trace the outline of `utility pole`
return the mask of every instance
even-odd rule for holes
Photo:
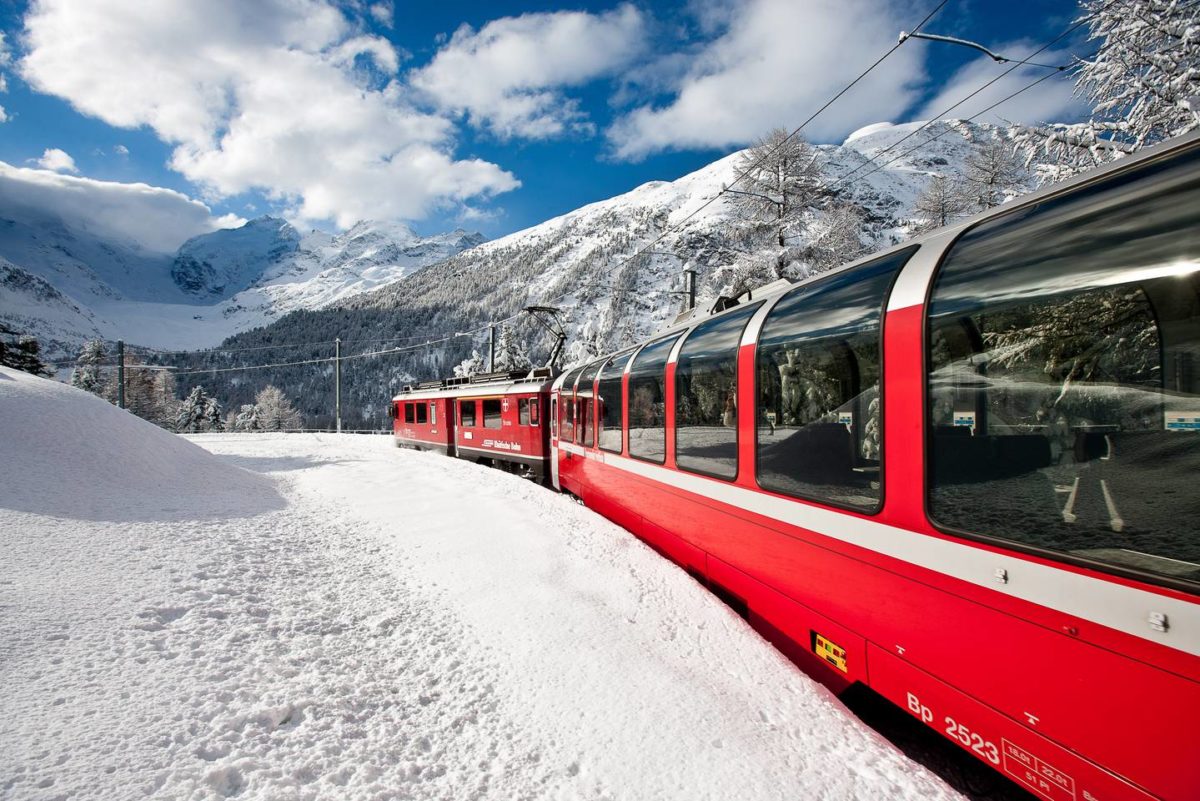
[[[118,407],[125,410],[125,361],[124,344],[123,340],[117,340],[117,349],[118,393]]]
[[[340,337],[335,339],[335,407],[336,431],[340,434],[342,430],[341,408],[340,395],[340,376],[341,372],[340,359]]]
[[[489,373],[495,371],[495,325],[489,325],[489,349],[490,353],[489,360]]]

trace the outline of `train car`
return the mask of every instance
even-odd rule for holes
[[[453,401],[443,393],[444,381],[431,381],[407,388],[393,399],[391,414],[396,446],[435,451],[454,456],[455,432]]]
[[[541,481],[546,477],[549,449],[548,416],[549,390],[553,375],[549,369],[542,368],[527,372],[505,372],[426,382],[405,389],[393,398],[394,434],[398,446],[437,450],[453,456],[491,465]]]
[[[702,581],[786,652],[835,689],[864,684],[1033,793],[1050,801],[1193,800],[1200,798],[1200,486],[1200,135],[1191,135],[805,282],[748,297],[717,313],[690,317],[640,346],[579,366],[553,382],[551,483],[631,531]]]

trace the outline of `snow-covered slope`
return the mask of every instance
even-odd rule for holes
[[[848,712],[831,694],[801,673],[699,584],[616,526],[567,499],[511,475],[436,455],[396,450],[387,437],[319,435],[201,435],[194,445],[70,387],[0,368],[0,643],[4,685],[0,698],[0,795],[6,799],[418,799],[822,799],[826,801],[955,801],[959,796]]]
[[[191,238],[174,254],[155,254],[131,244],[72,227],[68,222],[24,211],[10,215],[0,206],[0,256],[14,269],[41,281],[40,294],[48,287],[59,293],[53,304],[44,297],[34,303],[28,287],[17,287],[15,279],[0,282],[0,317],[42,339],[50,355],[72,353],[85,338],[124,339],[151,347],[196,348],[214,345],[233,333],[265,324],[296,309],[317,309],[402,278],[408,273],[481,243],[482,236],[460,230],[423,238],[401,224],[363,221],[339,236],[315,230],[303,235],[286,221],[261,216],[235,229],[224,229]]]
[[[709,303],[729,288],[744,265],[774,260],[772,232],[749,224],[728,195],[716,196],[736,179],[741,153],[735,153],[673,182],[650,182],[622,195],[590,205],[467,251],[385,290],[351,299],[347,309],[458,307],[460,314],[432,331],[463,330],[472,324],[507,317],[526,305],[548,301],[563,308],[569,326],[568,362],[618,348],[650,335],[672,319],[680,307],[681,272],[688,268],[697,271],[700,303]],[[933,176],[962,177],[967,159],[979,145],[997,134],[995,127],[958,121],[938,121],[896,147],[871,166],[867,162],[920,127],[922,123],[874,125],[853,133],[844,144],[819,146],[822,177],[834,196],[832,205],[849,204],[864,216],[863,243],[869,250],[888,246],[907,236],[914,201]],[[827,211],[815,206],[808,212],[806,237],[814,238],[821,232]],[[665,233],[649,252],[630,262],[629,257]],[[890,160],[919,145],[919,149],[887,165]]]

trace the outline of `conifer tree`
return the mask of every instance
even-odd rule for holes
[[[102,394],[104,387],[104,378],[101,366],[106,358],[106,354],[104,342],[98,338],[85,343],[76,361],[76,366],[71,375],[71,384],[80,389],[98,395]]]
[[[269,385],[258,393],[255,399],[255,420],[259,430],[272,431],[294,430],[301,427],[301,419],[299,414],[280,390],[273,385]]]
[[[1089,121],[1076,124],[1054,124],[1020,129],[1017,140],[1044,183],[1060,180],[1200,126],[1200,4],[1178,0],[1080,0],[1083,12],[1078,21],[1087,23],[1090,40],[1100,45],[1094,57],[1076,62],[1077,92],[1094,103]]]
[[[18,331],[0,322],[0,365],[48,378],[54,374],[40,358],[40,345],[34,337],[21,335]]]
[[[514,329],[506,324],[501,326],[500,334],[497,343],[495,365],[496,371],[507,371],[528,370],[532,368],[532,363],[522,344],[518,340]]]

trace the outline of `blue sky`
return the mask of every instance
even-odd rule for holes
[[[322,0],[181,0],[147,3],[137,0],[1,0],[0,160],[14,167],[57,172],[58,187],[77,188],[76,177],[170,189],[206,204],[216,219],[278,213],[305,225],[337,228],[364,217],[402,219],[424,234],[461,226],[495,237],[654,180],[671,180],[745,145],[773,126],[794,127],[923,17],[935,0],[770,0],[601,3],[497,2],[402,3]],[[930,117],[1005,68],[966,48],[910,41],[807,131],[815,142],[837,142],[862,124]],[[925,30],[979,41],[1008,55],[1023,56],[1068,28],[1078,9],[1073,0],[950,0]],[[995,113],[1021,122],[1074,119],[1082,112],[1067,80],[1053,78]],[[1037,60],[1055,61],[1088,51],[1082,30]],[[994,87],[996,100],[1044,72],[1025,66]]]

